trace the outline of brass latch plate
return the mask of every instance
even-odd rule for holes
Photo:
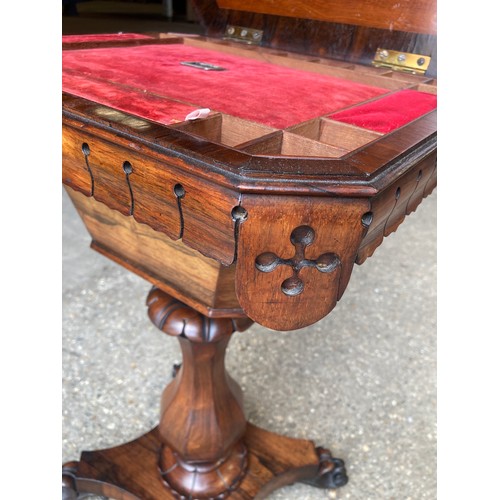
[[[375,55],[372,65],[376,67],[386,67],[398,71],[403,71],[415,74],[424,74],[430,64],[431,58],[428,56],[391,50],[380,48],[378,48]]]
[[[261,43],[263,36],[263,31],[255,29],[242,27],[238,26],[228,25],[225,30],[224,39],[240,42],[253,45],[258,45]]]

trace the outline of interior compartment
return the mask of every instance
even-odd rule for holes
[[[229,41],[176,37],[184,43],[130,47],[126,52],[115,48],[89,49],[85,51],[64,51],[63,90],[129,115],[174,128],[209,141],[260,155],[336,158],[361,147],[436,108],[436,83],[432,78],[395,72],[389,69],[357,65],[345,62],[294,54],[255,46],[244,46]],[[186,121],[187,115],[200,107],[214,110],[207,118]],[[186,66],[189,61],[207,63],[225,68],[218,71],[206,71]],[[147,82],[148,91],[143,91]]]
[[[296,59],[291,66],[258,60],[240,55],[236,55],[183,44],[164,44],[129,47],[125,52],[119,48],[93,49],[82,51],[63,51],[63,90],[111,107],[119,106],[121,111],[134,113],[143,118],[157,121],[165,115],[165,124],[173,123],[170,110],[181,105],[193,108],[208,108],[229,115],[277,129],[281,129],[387,94],[388,89],[369,83],[307,71],[310,66],[317,68],[323,65]],[[185,62],[199,62],[224,68],[218,71],[206,71],[191,67]],[[282,61],[291,61],[292,57],[270,56]],[[363,80],[376,77],[359,73],[358,78]],[[188,111],[176,121],[184,121]]]
[[[365,145],[383,135],[377,132],[367,130],[347,124],[337,122],[324,118],[319,118],[296,126],[288,129],[288,132],[316,141],[332,146],[340,150],[349,151],[356,149]]]
[[[437,99],[436,95],[409,89],[404,89],[371,101],[345,109],[328,116],[329,119],[359,127],[364,129],[382,133],[389,133],[426,114],[436,109],[437,105]]]
[[[253,140],[273,132],[275,129],[229,115],[218,113],[210,116],[204,119],[200,119],[184,122],[177,125],[173,125],[173,127],[193,135],[204,138],[210,141],[233,147]]]
[[[429,82],[412,86],[411,89],[421,92],[429,93],[432,94],[437,95],[437,88],[436,84],[434,81],[430,82]]]
[[[239,149],[254,155],[278,156],[311,157],[337,158],[346,154],[348,150],[311,139],[300,135],[285,131],[278,131],[245,144],[240,145]]]

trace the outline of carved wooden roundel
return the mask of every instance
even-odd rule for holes
[[[239,226],[239,236],[237,240],[236,291],[239,302],[248,317],[266,327],[277,330],[292,330],[313,324],[331,311],[342,294],[348,282],[360,243],[367,229],[361,219],[369,209],[369,201],[364,199],[346,199],[330,197],[304,198],[297,196],[271,196],[245,195],[240,202],[245,209],[248,217]]]
[[[301,294],[304,289],[304,283],[300,278],[299,274],[302,269],[306,267],[311,267],[323,273],[331,273],[340,263],[338,256],[333,252],[321,254],[316,260],[307,259],[305,255],[307,247],[311,245],[315,239],[315,234],[314,229],[307,225],[303,225],[294,229],[291,234],[290,239],[291,243],[295,246],[295,254],[291,259],[286,259],[279,257],[272,252],[264,252],[257,257],[255,263],[256,267],[259,271],[267,273],[271,272],[279,266],[289,266],[292,271],[292,275],[283,281],[281,285],[281,290],[285,295],[294,296]]]

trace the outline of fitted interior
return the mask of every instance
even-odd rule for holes
[[[180,129],[189,134],[255,154],[271,155],[339,157],[401,127],[436,108],[437,102],[434,82],[422,76],[394,74],[389,70],[351,65],[339,66],[306,61],[247,47],[241,48],[180,38],[175,43],[96,47],[63,51],[62,91],[140,118]],[[189,114],[201,109],[207,110],[207,117],[187,120]],[[98,40],[94,39],[63,37],[64,44]],[[119,34],[116,39],[141,40],[141,35]],[[113,40],[113,35],[99,35],[103,41]]]

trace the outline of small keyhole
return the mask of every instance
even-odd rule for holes
[[[123,164],[123,169],[126,175],[128,175],[132,173],[132,166],[130,162],[126,161]]]
[[[247,210],[240,206],[237,206],[232,209],[231,215],[233,220],[236,221],[242,222],[246,220],[248,218],[248,214]]]
[[[373,220],[373,213],[371,212],[367,212],[362,216],[361,220],[364,227],[369,227],[371,224]]]
[[[174,193],[177,198],[183,198],[185,195],[185,191],[184,187],[180,184],[176,184],[173,189]]]

